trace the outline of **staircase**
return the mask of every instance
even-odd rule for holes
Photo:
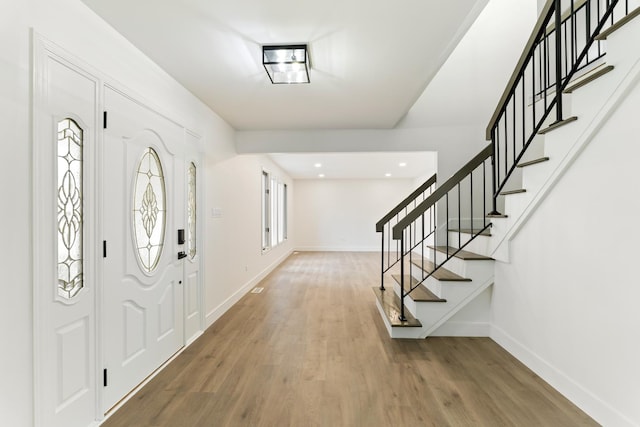
[[[487,130],[487,138],[491,143],[443,184],[436,186],[435,176],[429,180],[428,192],[417,190],[375,225],[382,238],[381,284],[373,289],[381,316],[391,338],[427,338],[494,283],[494,262],[509,262],[509,243],[558,180],[640,76],[640,52],[632,55],[616,46],[615,37],[640,40],[640,25],[625,26],[640,14],[640,7],[632,7],[632,1],[572,1],[567,10],[560,10],[559,2],[548,0]],[[566,42],[567,31],[575,36]],[[564,36],[556,38],[557,27]]]

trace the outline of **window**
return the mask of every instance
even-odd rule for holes
[[[159,158],[155,150],[149,146],[145,151],[137,167],[135,178],[132,222],[135,236],[136,253],[143,269],[147,273],[153,272],[157,266],[161,256],[164,240],[166,208],[165,203],[165,184],[162,166]]]
[[[84,287],[83,276],[83,131],[74,120],[67,118],[58,123],[57,150],[57,200],[58,280],[58,295],[66,299],[72,299]]]
[[[262,249],[266,250],[283,242],[287,239],[287,185],[274,176],[263,170],[262,175],[262,190],[263,194],[262,203]]]
[[[191,259],[195,257],[197,252],[196,243],[196,198],[196,165],[192,162],[191,162],[188,169],[188,174],[187,221],[188,228],[187,239],[187,243],[188,253]]]
[[[262,175],[262,249],[267,250],[270,246],[270,193],[269,189],[270,185],[269,178],[269,174],[263,170]]]

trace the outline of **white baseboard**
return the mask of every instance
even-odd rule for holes
[[[534,372],[564,396],[599,423],[604,426],[637,427],[638,425],[578,383],[554,366],[523,345],[500,328],[495,325],[490,326],[490,338]]]
[[[305,252],[380,252],[380,247],[378,246],[374,247],[370,246],[312,246],[303,246],[296,248],[296,251]]]
[[[187,347],[189,346],[199,338],[205,332],[203,331],[199,331],[194,334],[194,335],[187,339],[185,343],[185,347]]]
[[[491,325],[487,322],[465,322],[447,321],[432,333],[429,336],[452,337],[490,337]]]
[[[205,329],[209,327],[225,313],[230,308],[242,298],[247,293],[261,281],[279,265],[288,257],[293,253],[293,250],[289,250],[275,261],[243,285],[229,297],[206,315],[205,323],[206,321]]]

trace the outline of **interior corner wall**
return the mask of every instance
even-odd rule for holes
[[[29,138],[30,115],[29,32],[24,22],[28,9],[28,2],[2,1],[0,17],[0,121],[3,131],[2,145],[3,159],[0,175],[2,204],[0,219],[4,227],[5,244],[0,248],[0,263],[3,273],[3,296],[0,300],[0,323],[2,327],[3,350],[0,355],[0,424],[10,426],[30,426],[33,422],[32,328],[31,245],[31,153]]]
[[[292,230],[296,218],[292,206],[297,198],[297,189],[292,180],[265,155],[239,155],[220,162],[210,162],[206,168],[206,176],[205,216],[206,226],[205,247],[207,280],[205,285],[207,326],[213,322],[292,252],[295,236],[289,232],[289,237],[282,243],[266,251],[262,252],[262,171],[266,171],[287,185],[287,204],[288,230]]]
[[[362,180],[343,180],[320,179],[316,180],[295,180],[296,195],[294,206],[296,249],[312,251],[380,251],[380,236],[375,230],[375,223],[389,211],[415,188],[411,179]]]
[[[32,31],[56,45],[120,88],[131,89],[132,95],[199,136],[205,164],[211,166],[235,157],[235,131],[224,121],[145,56],[79,0],[0,0],[0,119],[3,131],[2,147],[7,156],[0,171],[2,199],[9,204],[0,210],[7,243],[0,250],[0,257],[3,274],[3,297],[0,303],[0,321],[3,326],[3,342],[7,351],[0,352],[0,425],[26,427],[34,425],[34,365],[32,360],[34,337],[33,323],[32,234],[32,202],[31,79]],[[219,273],[206,265],[204,283],[211,284],[211,275]],[[217,235],[215,245],[228,246]]]
[[[497,262],[492,307],[492,338],[512,353],[601,424],[609,426],[640,426],[640,320],[637,260],[640,229],[636,224],[639,220],[640,204],[637,161],[640,156],[640,120],[640,85],[637,78],[635,87],[549,193],[510,244],[510,263]]]

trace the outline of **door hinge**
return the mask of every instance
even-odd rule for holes
[[[103,240],[103,258],[106,258],[107,256],[107,241],[105,240]]]
[[[107,129],[107,111],[104,111],[103,114],[103,129]]]
[[[103,369],[103,386],[106,387],[108,383],[107,380],[107,368]]]

